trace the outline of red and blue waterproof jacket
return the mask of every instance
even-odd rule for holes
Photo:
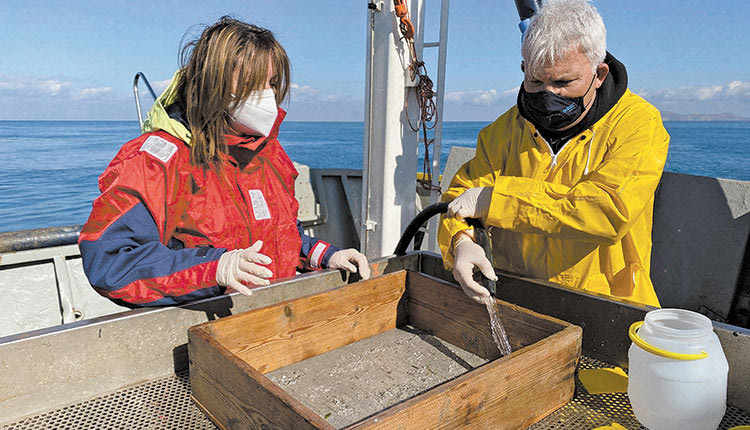
[[[278,128],[285,114],[281,109],[276,123],[268,138],[226,137],[230,153],[224,154],[219,172],[192,165],[190,161],[190,148],[185,142],[163,131],[147,133],[125,144],[99,178],[100,196],[95,199],[90,217],[83,227],[79,240],[84,270],[92,286],[101,294],[115,301],[144,306],[171,305],[222,294],[225,289],[216,284],[216,272],[219,258],[226,250],[246,248],[259,239],[263,241],[261,252],[273,259],[269,267],[274,279],[294,276],[298,267],[325,268],[329,257],[338,249],[325,242],[304,235],[297,219],[298,203],[293,190],[297,171],[277,140]]]

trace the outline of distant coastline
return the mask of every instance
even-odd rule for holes
[[[738,121],[750,121],[750,118],[742,117],[731,113],[709,114],[682,114],[666,111],[661,111],[662,120],[665,121]]]

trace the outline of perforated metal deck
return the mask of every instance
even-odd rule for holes
[[[190,400],[190,391],[189,376],[186,371],[175,375],[126,388],[113,393],[44,413],[26,418],[14,423],[0,427],[3,430],[89,429],[183,429],[187,430],[210,429],[217,429]]]
[[[217,428],[197,408],[190,399],[189,377],[186,371],[172,376],[123,389],[111,394],[26,418],[19,421],[1,426],[0,430],[95,429],[208,429],[213,430]],[[629,430],[644,429],[634,417],[626,393],[589,395],[577,379],[574,399],[544,419],[529,428],[534,430],[551,429],[592,429],[616,422]],[[738,425],[750,425],[750,413],[729,406],[719,429],[725,430]],[[580,368],[612,367],[607,364],[584,356],[580,363]]]
[[[616,423],[630,430],[645,429],[634,416],[626,393],[599,394],[595,395],[589,394],[576,377],[576,384],[574,398],[561,408],[528,428],[535,430],[591,429]],[[738,425],[750,425],[750,414],[742,410],[729,406],[718,429],[726,430]],[[579,363],[579,369],[614,367],[610,364],[586,357],[582,357]]]

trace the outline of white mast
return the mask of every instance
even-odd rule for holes
[[[404,100],[408,87],[417,84],[411,80],[407,68],[411,61],[408,48],[400,33],[392,1],[372,1],[368,15],[365,108],[364,131],[364,152],[362,206],[362,225],[360,231],[360,248],[369,259],[392,254],[403,231],[416,214],[415,198],[417,162],[417,133],[410,128],[404,110]],[[423,12],[421,0],[407,0],[407,6],[418,35],[423,33]],[[409,116],[413,122],[420,116],[413,90],[410,95]],[[415,37],[415,49],[418,56],[422,56],[422,37]]]

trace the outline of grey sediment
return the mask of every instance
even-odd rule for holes
[[[277,385],[337,428],[345,427],[430,389],[484,364],[486,360],[410,326],[402,326],[266,374]]]

